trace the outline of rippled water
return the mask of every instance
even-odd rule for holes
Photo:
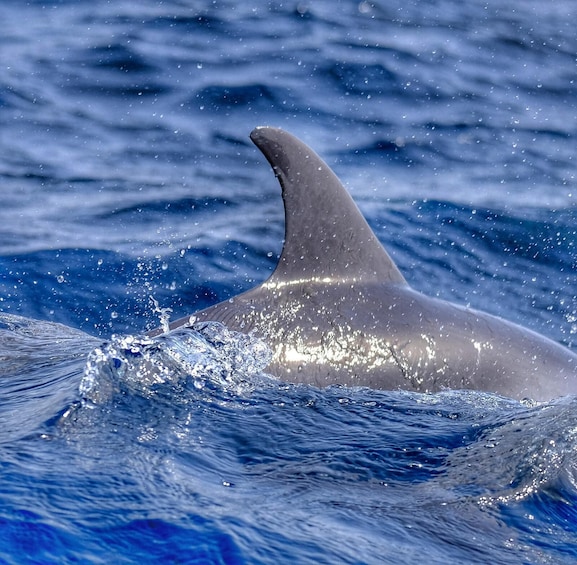
[[[0,328],[0,561],[8,563],[238,563],[412,563],[426,559],[433,563],[572,563],[575,559],[575,402],[569,398],[540,406],[465,391],[430,395],[285,385],[261,373],[268,355],[263,345],[213,325],[154,340],[141,336],[170,307],[173,320],[264,281],[275,265],[284,233],[280,191],[267,164],[247,138],[253,127],[264,124],[284,127],[311,145],[338,173],[411,285],[426,293],[496,313],[574,347],[576,332],[575,134],[577,130],[575,3],[519,2],[264,2],[257,5],[206,1],[124,2],[87,1],[21,2],[6,0],[0,7],[3,30],[0,40]]]

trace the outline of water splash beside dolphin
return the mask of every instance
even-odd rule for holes
[[[335,174],[315,152],[294,136],[278,128],[260,127],[251,132],[251,138],[269,162],[281,186],[285,210],[285,241],[277,267],[269,279],[256,288],[172,323],[170,329],[201,321],[219,321],[230,329],[261,337],[272,350],[272,360],[266,371],[284,380],[324,387],[332,384],[430,392],[446,389],[470,389],[495,393],[517,399],[528,398],[545,401],[577,392],[577,355],[555,342],[534,332],[494,316],[421,294],[410,287]],[[156,336],[163,331],[159,329],[149,333]]]

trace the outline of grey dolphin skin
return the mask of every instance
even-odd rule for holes
[[[283,380],[322,387],[333,384],[429,392],[445,389],[470,389],[495,393],[517,399],[530,398],[542,401],[577,393],[577,355],[553,341],[524,328],[494,316],[423,295],[411,288],[376,237],[342,184],[323,160],[301,141],[281,129],[261,126],[252,132],[251,139],[266,157],[281,185],[285,211],[285,242],[278,265],[268,280],[256,288],[194,314],[194,321],[220,321],[231,329],[260,336],[272,349],[273,359],[266,371]],[[188,317],[170,324],[171,329],[191,323]]]

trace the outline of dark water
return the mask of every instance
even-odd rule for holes
[[[338,173],[411,285],[424,292],[495,313],[575,347],[577,263],[575,136],[577,132],[577,5],[570,1],[276,2],[110,2],[101,1],[21,2],[5,0],[0,7],[0,311],[0,563],[416,563],[574,563],[577,555],[575,402],[569,397],[541,407],[468,391],[432,395],[288,386],[261,375],[267,352],[239,335],[189,332],[154,342],[136,336],[160,323],[151,296],[175,318],[240,292],[265,279],[276,263],[284,231],[280,191],[267,164],[247,138],[253,126],[266,124],[284,127],[311,145]]]

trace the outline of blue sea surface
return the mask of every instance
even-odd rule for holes
[[[162,312],[176,319],[260,284],[273,270],[282,246],[284,222],[280,190],[268,165],[247,136],[258,124],[283,127],[313,147],[338,174],[409,283],[419,291],[500,315],[573,348],[577,347],[577,161],[577,3],[528,0],[308,1],[243,3],[215,0],[116,1],[94,0],[1,1],[0,12],[0,564],[139,563],[554,564],[577,562],[577,400],[569,397],[542,404],[515,401],[482,392],[446,391],[436,394],[285,384],[265,374],[269,351],[258,339],[212,324],[151,339],[143,333],[159,325]]]

